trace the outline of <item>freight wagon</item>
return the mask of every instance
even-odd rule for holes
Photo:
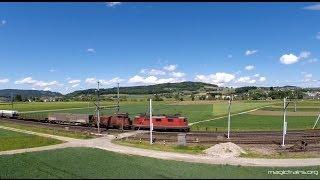
[[[12,118],[16,118],[20,115],[19,114],[17,111],[7,110],[0,110],[0,117]]]
[[[83,114],[79,114],[63,113],[52,113],[54,114],[49,114],[48,118],[48,122],[52,123],[63,124],[83,125],[89,125],[90,123],[90,119],[92,119],[92,115]]]

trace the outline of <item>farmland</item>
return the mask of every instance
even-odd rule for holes
[[[68,148],[63,149],[4,156],[0,156],[0,163],[2,167],[0,171],[0,179],[9,178],[89,178],[160,178],[318,178],[318,175],[270,175],[267,171],[279,169],[275,168],[250,167],[198,164],[174,161],[162,160],[144,157],[124,155],[97,149],[85,148]],[[312,167],[290,168],[292,171],[297,170],[314,171],[319,170],[319,166]]]
[[[190,127],[193,130],[197,130],[201,131],[205,130],[212,131],[225,131],[227,126],[227,117],[213,120],[210,120],[218,117],[226,116],[227,114],[228,101],[155,101],[153,104],[153,114],[180,114],[187,117],[189,123],[200,122],[198,121],[209,120],[211,121],[196,124]],[[283,121],[283,105],[281,101],[273,100],[275,101],[232,101],[231,112],[233,114],[257,108],[262,108],[259,110],[244,114],[232,116],[232,131],[272,130],[281,130]],[[44,118],[50,113],[55,112],[78,113],[93,114],[95,109],[94,104],[91,102],[39,102],[35,103],[26,103],[14,104],[14,109],[15,109],[23,113],[22,117],[40,118]],[[319,111],[320,103],[317,101],[301,101],[296,103],[297,108],[297,112],[294,112],[294,104],[290,103],[288,107],[288,130],[307,129],[311,128]],[[140,113],[148,113],[148,102],[146,101],[133,102],[129,101],[120,102],[120,112],[128,112],[131,118]],[[102,109],[101,112],[102,115],[114,113],[114,109]],[[101,106],[110,106],[116,104],[112,102],[101,102]],[[11,109],[11,105],[0,105],[0,109]]]
[[[2,151],[18,149],[28,148],[37,147],[56,144],[61,143],[61,141],[49,138],[42,137],[34,135],[25,134],[23,133],[0,129],[0,142],[1,146],[0,147],[0,151]]]

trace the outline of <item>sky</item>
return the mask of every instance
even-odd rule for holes
[[[294,85],[304,87],[320,87],[320,61],[320,3],[221,3],[208,2],[198,3],[162,3],[106,2],[82,3],[21,3],[0,3],[0,89],[12,88],[17,89],[31,89],[57,91],[64,94],[78,90],[96,87],[97,81],[101,81],[101,88],[115,87],[118,82],[123,86],[149,85],[170,82],[195,81],[210,83],[225,87]]]

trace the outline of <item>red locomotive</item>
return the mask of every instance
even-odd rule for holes
[[[162,115],[158,116],[152,116],[153,128],[155,130],[177,130],[189,132],[190,129],[188,125],[188,121],[186,117],[183,117],[178,115],[170,116],[165,115]],[[133,125],[132,123],[134,129],[149,129],[150,127],[149,116],[148,116],[144,114],[144,115],[135,116],[133,123]]]

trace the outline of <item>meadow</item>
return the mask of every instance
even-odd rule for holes
[[[186,178],[190,179],[205,178],[234,178],[238,179],[251,178],[299,178],[303,179],[310,178],[319,178],[319,175],[270,175],[267,171],[274,170],[279,170],[279,168],[252,167],[247,167],[224,165],[212,165],[191,163],[175,161],[163,160],[145,157],[124,155],[97,149],[85,148],[64,148],[66,149],[53,150],[12,155],[0,156],[0,162],[1,166],[0,173],[0,179],[29,178],[75,178],[79,179],[88,178],[98,178],[137,179],[156,178],[160,179],[169,178]],[[320,166],[313,167],[280,168],[282,170],[320,171]]]
[[[30,148],[44,146],[57,144],[62,143],[62,141],[50,138],[41,137],[39,136],[22,133],[3,129],[0,129],[0,151],[12,150],[17,149]]]

